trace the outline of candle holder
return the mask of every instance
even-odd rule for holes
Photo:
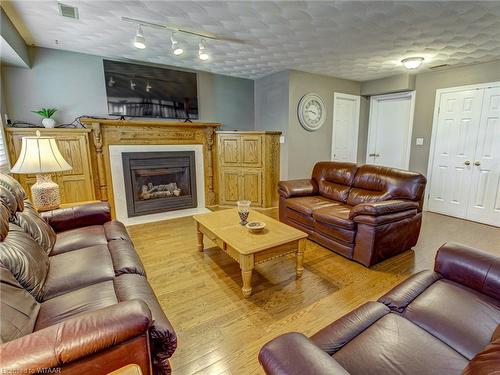
[[[240,223],[243,227],[247,224],[247,220],[249,216],[249,211],[251,203],[251,201],[245,200],[241,201],[238,201],[237,204],[238,213],[240,218]]]

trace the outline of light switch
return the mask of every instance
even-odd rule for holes
[[[420,146],[424,144],[424,138],[420,137],[417,137],[416,140],[416,145],[419,145]]]
[[[285,136],[281,135],[279,140],[280,144],[284,144],[285,142]]]

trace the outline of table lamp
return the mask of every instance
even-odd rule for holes
[[[73,169],[63,158],[58,148],[55,138],[51,137],[41,137],[38,130],[34,136],[23,137],[20,155],[17,161],[11,170],[12,173],[23,174],[36,174],[36,183],[31,187],[32,199],[35,208],[39,211],[45,211],[58,208],[60,204],[60,196],[58,184],[52,181],[50,173],[55,173]]]

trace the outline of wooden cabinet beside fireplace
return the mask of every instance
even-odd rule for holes
[[[236,205],[237,200],[250,200],[253,207],[272,207],[277,206],[278,202],[277,186],[279,179],[280,147],[279,142],[280,132],[236,131],[218,131],[217,136],[217,142],[219,181],[219,204],[223,206]]]
[[[6,128],[5,130],[9,155],[12,165],[14,164],[20,154],[22,138],[24,136],[34,136],[39,129],[41,136],[49,136],[55,138],[62,155],[65,159],[73,168],[72,170],[52,175],[53,180],[60,185],[61,204],[86,201],[92,201],[96,199],[93,181],[89,145],[89,129],[60,129]],[[21,184],[28,195],[30,195],[31,187],[36,181],[35,175],[31,175],[15,174],[14,176]]]

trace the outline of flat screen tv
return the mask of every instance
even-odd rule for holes
[[[197,86],[197,78],[195,73],[163,68],[114,61],[103,60],[106,86],[108,110],[109,115],[132,117],[146,117],[176,119],[198,119]]]

